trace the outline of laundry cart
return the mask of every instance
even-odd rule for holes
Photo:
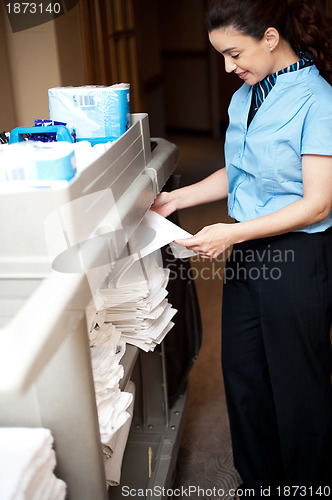
[[[151,153],[148,117],[144,114],[132,115],[132,126],[110,149],[67,183],[57,183],[49,189],[29,189],[0,194],[1,228],[0,265],[0,426],[46,427],[52,431],[57,460],[56,475],[66,482],[68,500],[99,500],[122,497],[121,487],[107,489],[102,454],[85,314],[85,310],[95,290],[108,279],[110,268],[105,256],[120,255],[159,191],[176,167],[178,152],[174,145],[163,139],[154,139],[156,146]],[[120,485],[136,488],[170,487],[184,420],[186,395],[181,395],[171,411],[168,407],[164,351],[162,344],[151,353],[144,353],[129,344],[121,361],[124,366],[123,389],[130,378],[136,383],[135,411],[132,428],[126,449]],[[78,249],[83,249],[82,242],[92,242],[85,254],[78,269]]]

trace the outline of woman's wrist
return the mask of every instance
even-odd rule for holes
[[[171,205],[174,207],[174,210],[179,210],[183,208],[186,208],[186,206],[184,202],[185,198],[181,195],[183,188],[179,188],[169,192],[169,197]]]
[[[177,210],[178,210],[177,201],[176,203],[177,198],[176,193],[177,190],[173,190],[173,191],[168,192],[169,199],[169,203],[174,207],[174,211]]]
[[[228,224],[230,231],[230,236],[229,238],[230,242],[230,246],[239,243],[243,242],[245,240],[243,232],[243,227],[241,222],[237,223],[238,222],[233,222],[235,223]]]

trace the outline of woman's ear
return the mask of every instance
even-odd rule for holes
[[[269,27],[265,32],[264,37],[268,45],[270,50],[273,51],[277,46],[279,42],[280,36],[278,30],[273,27]]]

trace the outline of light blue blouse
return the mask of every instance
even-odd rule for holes
[[[332,156],[332,87],[320,76],[317,67],[313,65],[296,71],[279,75],[274,86],[256,113],[247,129],[247,121],[252,95],[252,87],[245,84],[234,94],[229,107],[229,126],[226,133],[225,150],[226,167],[229,185],[228,206],[229,215],[239,221],[250,220],[273,212],[303,197],[302,166],[301,155],[307,154]],[[332,210],[330,215],[324,220],[299,230],[312,233],[323,231],[332,225]]]

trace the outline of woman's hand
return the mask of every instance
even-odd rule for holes
[[[163,217],[167,217],[177,209],[177,208],[172,198],[172,197],[171,193],[167,192],[163,192],[158,195],[154,201],[150,209],[154,211]]]
[[[218,223],[213,225],[207,226],[190,238],[175,240],[175,242],[193,251],[206,258],[216,258],[236,242],[235,237],[235,226],[238,224],[232,224]]]

